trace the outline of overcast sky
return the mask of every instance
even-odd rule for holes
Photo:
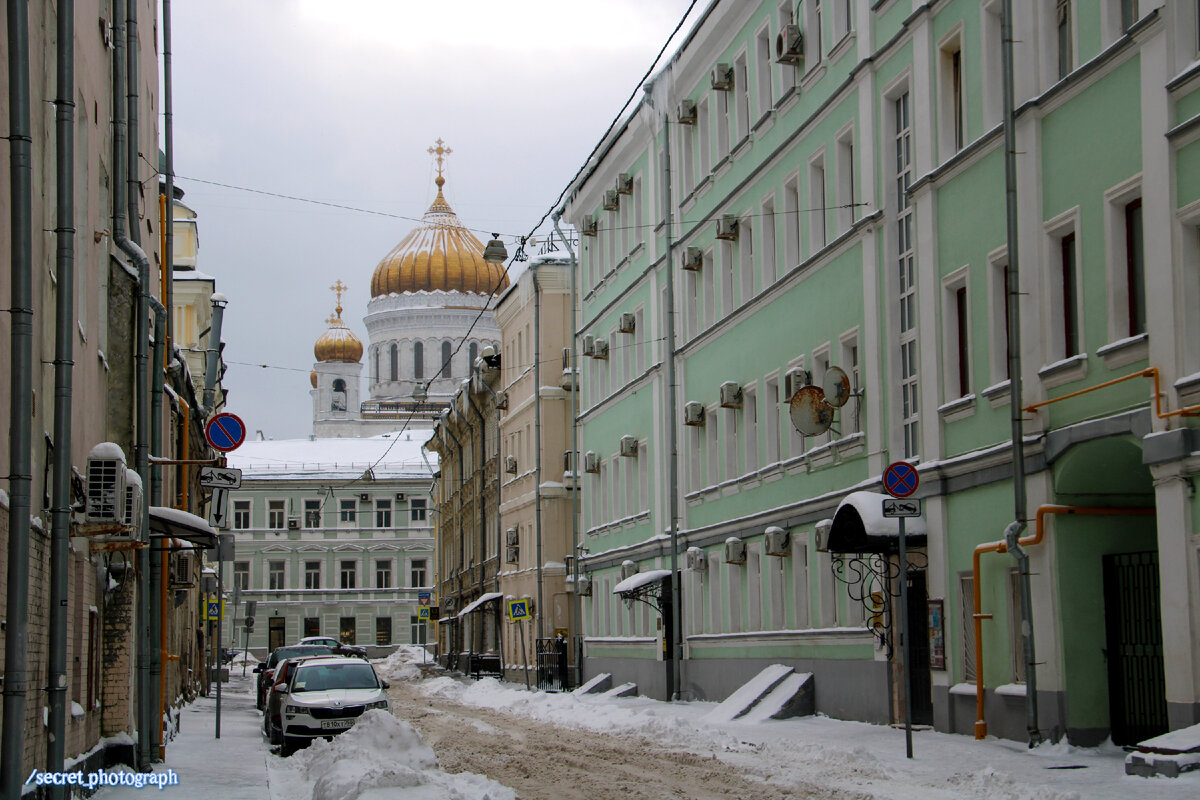
[[[312,430],[309,373],[314,363],[313,346],[336,302],[329,288],[338,279],[348,286],[342,317],[364,343],[370,277],[377,263],[415,224],[432,201],[436,171],[429,149],[439,137],[453,150],[445,165],[447,199],[468,227],[515,236],[529,232],[574,175],[689,6],[690,0],[544,0],[412,2],[405,0],[178,0],[172,4],[175,172],[187,204],[199,214],[200,270],[216,277],[218,290],[229,297],[224,333],[229,410],[242,416],[249,430],[277,439],[309,436]],[[360,213],[215,186],[201,180],[380,212]],[[700,1],[680,37],[708,3]]]

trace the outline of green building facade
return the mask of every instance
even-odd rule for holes
[[[579,232],[580,448],[583,454],[581,542],[585,676],[608,672],[646,694],[720,700],[773,662],[812,673],[818,712],[884,723],[903,718],[895,522],[880,517],[883,469],[902,459],[918,466],[922,517],[912,522],[908,575],[914,718],[943,730],[1026,738],[1028,725],[1076,743],[1129,742],[1200,721],[1200,539],[1195,482],[1200,456],[1194,416],[1200,391],[1200,18],[1196,3],[1014,0],[1016,146],[1021,398],[1026,479],[1028,551],[1038,715],[1030,718],[1020,620],[1022,576],[1012,555],[991,548],[1015,519],[1006,282],[1008,275],[999,1],[713,2],[627,119],[569,189],[562,214]],[[646,604],[613,596],[613,586],[636,572],[670,568],[673,533],[678,546],[682,649],[673,652],[669,579]],[[806,436],[795,428],[788,401],[815,397],[816,420]],[[851,392],[840,408],[827,402],[835,367],[845,373]],[[982,677],[975,642],[975,588],[982,620]]]

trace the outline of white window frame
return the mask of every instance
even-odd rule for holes
[[[809,189],[809,211],[807,215],[809,222],[809,255],[811,256],[821,251],[829,242],[827,197],[825,148],[822,147],[808,159]]]
[[[1143,199],[1142,177],[1141,173],[1105,191],[1105,219],[1106,255],[1109,291],[1108,296],[1108,339],[1110,343],[1130,338],[1129,297],[1127,250],[1126,210],[1130,203]],[[1145,278],[1145,216],[1143,207],[1143,282]],[[1144,307],[1143,312],[1148,327],[1148,309]],[[1143,285],[1143,298],[1147,297]]]
[[[759,258],[762,290],[766,290],[774,284],[778,278],[777,225],[775,209],[776,196],[773,192],[762,200],[760,207],[761,220],[760,229],[761,244],[759,248]]]
[[[960,22],[939,40],[937,45],[938,91],[938,107],[939,111],[938,130],[940,161],[944,163],[966,147],[968,141],[966,110],[967,105],[966,90],[966,70],[963,23]],[[958,59],[957,81],[954,72],[954,59],[956,55]]]
[[[969,265],[963,265],[942,278],[942,334],[943,396],[945,402],[971,397],[974,390],[973,374],[971,295],[969,273]],[[959,323],[957,311],[957,291],[965,288],[967,301],[965,330],[966,376],[961,375],[958,356],[959,340]],[[966,391],[960,391],[965,376]]]
[[[1077,205],[1044,224],[1045,270],[1045,296],[1047,300],[1043,307],[1045,334],[1040,338],[1045,351],[1044,361],[1050,364],[1087,354],[1085,328],[1083,314],[1083,285],[1080,272],[1083,249],[1083,237],[1080,224],[1080,209]],[[1070,355],[1066,354],[1066,336],[1061,311],[1065,304],[1062,277],[1062,241],[1073,234],[1074,238],[1075,335],[1077,339],[1076,352]]]
[[[837,169],[836,180],[837,184],[836,197],[837,208],[836,213],[836,230],[839,234],[849,231],[857,220],[858,214],[856,188],[857,177],[855,167],[855,143],[853,122],[838,132],[836,139]]]

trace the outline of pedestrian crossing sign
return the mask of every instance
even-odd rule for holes
[[[430,617],[430,611],[429,607],[420,607],[418,610],[418,618],[422,620],[428,620]]]
[[[532,616],[529,611],[529,601],[527,599],[513,600],[508,601],[508,614],[510,621],[518,621],[528,619]]]
[[[223,601],[211,600],[207,602],[207,619],[211,621],[215,621],[222,618],[223,605]]]

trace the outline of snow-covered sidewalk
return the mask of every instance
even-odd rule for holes
[[[242,678],[241,669],[231,669],[230,681],[222,686],[221,723],[221,739],[215,738],[216,703],[215,694],[200,698],[182,709],[179,734],[167,746],[165,763],[155,765],[154,772],[173,770],[178,777],[178,785],[163,787],[163,791],[180,798],[210,798],[214,800],[266,800],[267,774],[266,760],[268,752],[261,734],[261,715],[255,707],[255,673],[249,672]],[[159,789],[151,785],[140,789],[129,786],[101,788],[93,797],[99,800],[140,800],[157,795]]]

